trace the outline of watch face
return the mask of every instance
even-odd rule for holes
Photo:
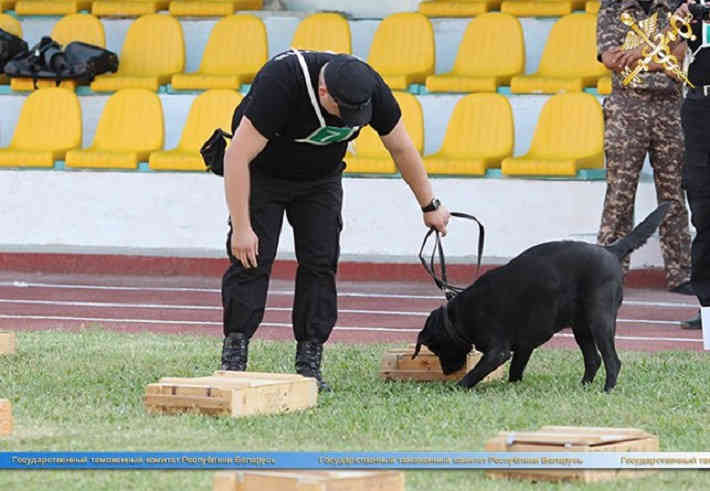
[[[435,199],[432,200],[432,206],[434,210],[438,209],[440,205],[440,200],[435,198]]]

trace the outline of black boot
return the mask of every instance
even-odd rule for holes
[[[698,330],[702,328],[701,315],[699,311],[697,316],[691,319],[686,320],[681,322],[681,328],[688,330]]]
[[[295,365],[297,373],[306,377],[315,378],[318,384],[318,388],[319,392],[328,392],[332,390],[329,385],[323,381],[320,371],[321,360],[322,358],[323,345],[319,343],[306,341],[299,341],[297,345],[296,360]]]
[[[224,339],[222,353],[221,364],[221,370],[240,371],[245,371],[247,366],[248,346],[249,341],[243,333],[231,333]]]

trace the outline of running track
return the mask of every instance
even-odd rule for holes
[[[37,274],[31,273],[0,273],[0,330],[80,329],[97,325],[121,331],[150,331],[168,333],[188,333],[222,336],[221,315],[220,279],[213,277],[177,277]],[[441,304],[441,295],[432,283],[339,281],[339,319],[329,341],[366,343],[393,342],[414,342],[429,312]],[[698,309],[695,297],[673,294],[663,290],[625,288],[625,299],[617,320],[616,349],[643,351],[672,350],[702,351],[701,331],[680,330],[679,321],[694,316]],[[290,321],[290,310],[293,299],[293,281],[272,279],[265,318],[255,337],[265,339],[293,339]],[[547,343],[546,347],[577,348],[570,329],[565,329]]]

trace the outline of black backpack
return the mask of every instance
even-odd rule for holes
[[[4,70],[5,64],[14,57],[28,52],[28,44],[24,40],[17,36],[2,29],[0,29],[0,71]]]

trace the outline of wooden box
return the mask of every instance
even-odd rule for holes
[[[208,414],[228,415],[238,417],[259,414],[283,413],[316,406],[318,392],[315,379],[295,374],[225,371],[216,371],[212,376],[189,378],[179,378],[165,377],[146,387],[145,406],[148,411],[170,413],[192,410]]]
[[[539,431],[513,432],[502,432],[485,443],[485,451],[492,452],[550,452],[553,458],[555,452],[651,452],[660,450],[658,437],[639,429],[626,428],[573,427],[563,426],[543,426]],[[643,477],[656,470],[614,469],[517,469],[513,470],[503,469],[487,470],[488,477],[497,478],[501,477],[551,481],[572,480],[586,482],[602,481],[620,478]]]
[[[222,471],[215,474],[213,491],[404,491],[404,474],[399,471],[325,471],[307,470],[305,471]]]
[[[10,400],[0,399],[0,436],[10,435],[12,431],[12,410]]]
[[[11,331],[9,332],[0,332],[0,355],[5,354],[15,354],[15,333]]]
[[[474,350],[468,354],[465,366],[458,371],[448,375],[443,374],[438,357],[424,346],[416,358],[412,360],[415,347],[412,343],[406,348],[398,348],[392,349],[385,353],[382,360],[380,374],[385,380],[445,381],[451,380],[458,381],[479,362],[482,354]],[[482,382],[503,378],[505,374],[505,363],[484,378]]]

